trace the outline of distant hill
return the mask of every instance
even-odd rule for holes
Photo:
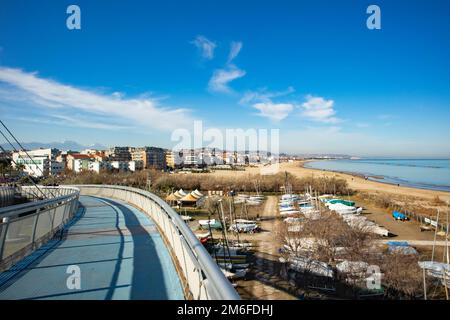
[[[96,143],[89,145],[83,145],[78,143],[74,141],[65,141],[63,142],[52,142],[48,143],[34,142],[20,142],[24,148],[29,150],[33,149],[46,148],[56,148],[62,150],[67,150],[80,151],[87,148],[96,149],[107,149],[107,147],[103,145]],[[11,146],[6,143],[1,146],[7,150],[12,150]],[[18,149],[20,148],[14,143],[15,148]]]

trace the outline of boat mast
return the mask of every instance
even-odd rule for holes
[[[438,208],[437,211],[437,217],[435,231],[433,245],[432,250],[432,254],[431,261],[434,262],[435,247],[436,243],[437,232],[439,224],[439,218],[440,212]]]
[[[235,210],[234,203],[234,196],[232,193],[232,199],[229,199],[229,204],[230,218],[231,224],[236,224]],[[238,244],[240,243],[239,234],[239,232],[235,232],[236,237]]]
[[[446,224],[446,231],[445,235],[446,241],[445,239],[446,244],[446,248],[444,251],[444,256],[446,253],[447,258],[446,260],[447,266],[450,266],[449,256],[448,247],[448,231],[449,227],[448,210],[448,203],[447,201],[447,205]],[[444,265],[443,269],[444,281],[444,285],[446,296],[446,300],[449,300],[449,294],[447,284],[447,271],[445,265]]]
[[[224,245],[224,261],[226,261],[226,253],[228,253],[228,256],[230,264],[232,263],[231,259],[231,255],[229,247],[228,239],[227,234],[227,226],[225,220],[223,209],[223,206],[222,199],[219,199],[220,207],[220,214],[219,214],[221,222],[223,227],[222,229]]]

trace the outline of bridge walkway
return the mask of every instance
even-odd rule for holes
[[[170,255],[153,221],[146,214],[122,201],[81,195],[79,211],[71,223],[65,227],[63,236],[52,240],[22,260],[7,271],[0,273],[0,299],[92,299],[99,300],[122,299],[184,299],[181,283]],[[78,267],[80,289],[76,288]]]

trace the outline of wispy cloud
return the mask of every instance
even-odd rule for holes
[[[195,45],[201,52],[202,57],[210,60],[214,58],[214,51],[217,46],[214,42],[201,35],[198,35],[191,43]]]
[[[240,69],[233,65],[230,65],[223,69],[215,70],[209,82],[208,87],[210,91],[222,93],[231,93],[234,91],[230,88],[229,83],[234,80],[245,76],[246,72]]]
[[[289,103],[278,103],[266,102],[257,103],[252,105],[252,107],[260,111],[259,116],[265,117],[270,119],[273,121],[280,121],[286,118],[289,114],[294,109],[294,105]]]
[[[288,87],[287,90],[281,91],[271,92],[266,89],[265,88],[257,91],[250,91],[246,92],[242,98],[240,99],[239,103],[245,105],[249,105],[260,112],[258,115],[269,119],[273,121],[280,121],[286,118],[294,109],[295,105],[292,103],[277,103],[273,102],[273,99],[291,94],[295,91],[293,87]]]
[[[257,101],[267,102],[271,102],[271,99],[288,95],[296,91],[291,86],[286,89],[287,90],[281,91],[270,92],[265,88],[255,91],[250,91],[246,92],[240,100],[239,104],[245,104]]]
[[[100,115],[103,120],[114,118],[118,122],[133,122],[133,126],[138,126],[160,130],[169,130],[190,125],[193,121],[188,110],[180,108],[169,108],[160,105],[158,99],[146,98],[125,98],[121,95],[116,94],[108,95],[59,83],[59,82],[39,77],[37,73],[28,73],[19,69],[0,67],[0,86],[8,86],[7,90],[0,90],[0,101],[7,101],[14,103],[17,99],[45,109],[52,109],[47,115],[52,116],[58,115],[64,117],[72,111],[78,110],[86,115]],[[77,125],[76,120],[72,120],[72,125]],[[5,91],[10,93],[2,95]],[[82,126],[82,121],[77,124]],[[97,125],[102,125],[101,121]],[[11,99],[12,95],[16,98]]]
[[[218,69],[214,71],[212,76],[209,81],[208,85],[208,89],[213,92],[225,93],[229,94],[234,92],[229,85],[229,83],[236,79],[244,77],[246,75],[246,71],[239,68],[235,65],[231,63],[238,55],[242,48],[242,42],[232,42],[227,62],[224,68]]]
[[[102,123],[79,118],[72,117],[61,115],[50,115],[46,118],[40,117],[27,117],[29,116],[21,117],[11,117],[10,119],[18,121],[49,125],[56,126],[64,126],[80,128],[100,129],[105,130],[127,130],[131,129],[131,127],[118,125]]]
[[[228,63],[232,63],[230,62],[235,59],[238,55],[241,50],[243,45],[242,42],[234,42],[234,40],[231,44],[231,47],[230,52],[228,58]]]
[[[334,109],[334,100],[327,100],[322,97],[317,97],[310,95],[308,95],[305,102],[301,104],[302,113],[301,113],[304,118],[314,121],[318,122],[327,123],[337,123],[341,121],[341,120],[335,117],[336,112]]]

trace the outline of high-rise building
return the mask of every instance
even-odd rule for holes
[[[166,166],[171,169],[175,169],[175,156],[173,151],[167,151],[165,154],[165,156]]]
[[[104,154],[112,161],[131,161],[132,159],[131,152],[132,154],[133,148],[127,147],[120,147],[114,146],[116,147],[112,147]]]
[[[132,148],[134,149],[131,153],[131,161],[142,161],[144,168],[151,168],[161,170],[166,168],[166,153],[164,149],[155,147],[142,147],[138,148]]]

